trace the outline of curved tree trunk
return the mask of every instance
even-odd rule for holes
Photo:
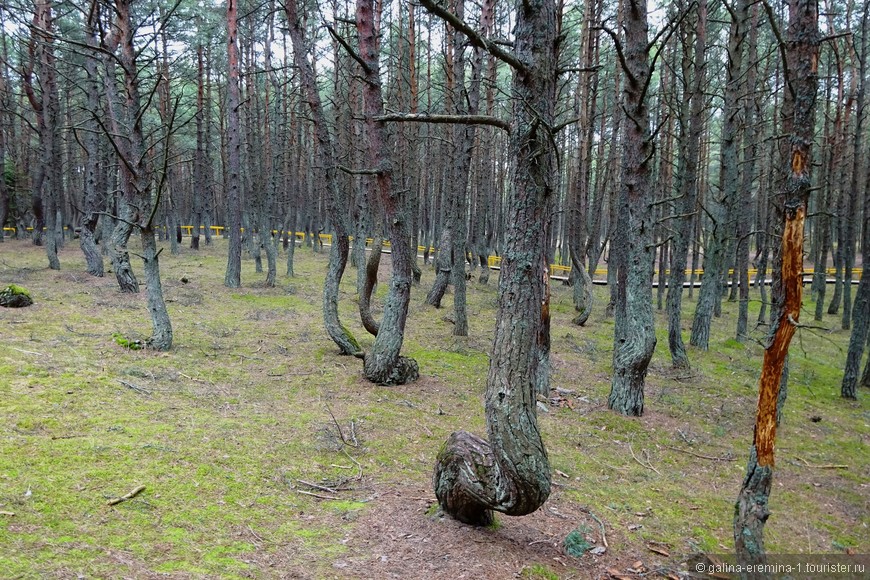
[[[539,358],[542,333],[547,334],[544,324],[547,228],[540,225],[549,222],[545,213],[554,191],[555,155],[551,131],[555,98],[556,41],[557,27],[555,3],[548,0],[517,2],[516,35],[513,92],[517,102],[527,106],[515,106],[511,135],[511,153],[515,161],[514,188],[507,199],[505,236],[495,333],[486,390],[486,417],[489,442],[463,431],[452,434],[438,455],[434,478],[435,491],[442,509],[454,517],[470,524],[488,524],[494,510],[510,515],[525,515],[538,509],[550,494],[550,468],[546,452],[537,426],[535,388],[540,379]],[[451,16],[432,0],[423,0],[422,5],[442,18]]]
[[[368,139],[368,163],[377,173],[375,177],[377,197],[382,207],[391,244],[392,273],[382,319],[374,344],[364,359],[364,372],[367,379],[375,384],[402,384],[416,380],[419,375],[418,364],[412,359],[400,356],[413,281],[412,268],[413,257],[410,242],[410,227],[412,220],[407,211],[406,193],[393,188],[391,157],[386,129],[382,121],[376,120],[384,111],[379,64],[379,31],[376,25],[372,0],[357,0],[356,23],[359,39],[359,49],[364,71],[363,101]]]
[[[361,289],[359,293],[359,309],[361,321],[365,329],[374,336],[377,336],[379,329],[379,324],[374,318],[371,312],[371,298],[377,283],[378,273],[382,252],[383,240],[380,236],[373,239],[372,250],[364,268],[360,268],[360,272],[363,276],[363,281]]]
[[[147,303],[152,322],[152,334],[148,341],[150,347],[157,350],[164,351],[171,349],[173,338],[173,330],[164,299],[159,268],[159,252],[157,248],[154,229],[147,225],[141,228],[141,236],[147,295]]]
[[[101,253],[95,242],[100,213],[104,205],[104,196],[98,188],[98,177],[100,150],[99,146],[98,123],[92,118],[87,121],[88,130],[82,138],[85,152],[83,211],[80,239],[80,247],[85,257],[87,273],[101,278],[104,274],[104,265]],[[100,86],[98,74],[98,57],[96,53],[85,55],[84,68],[86,76],[85,84],[87,97],[87,109],[91,115],[97,115],[100,108]],[[86,42],[94,51],[98,50],[96,22],[97,13],[95,9],[89,16],[85,29]]]
[[[306,98],[314,120],[314,130],[318,145],[317,149],[326,179],[328,209],[335,232],[335,236],[330,255],[323,296],[323,310],[324,322],[327,332],[339,348],[341,354],[357,354],[360,350],[359,344],[349,330],[341,324],[338,312],[339,288],[347,262],[349,253],[349,209],[347,201],[340,191],[336,173],[337,167],[333,141],[328,129],[326,118],[316,84],[315,70],[308,60],[310,50],[303,35],[303,27],[299,20],[297,4],[295,0],[285,2],[285,10],[289,24],[289,30],[294,49],[294,61],[298,69]]]

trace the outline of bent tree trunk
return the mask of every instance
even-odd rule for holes
[[[328,334],[339,348],[340,354],[347,355],[356,354],[361,350],[358,342],[349,330],[342,325],[338,314],[339,286],[348,261],[349,245],[348,204],[340,193],[336,175],[337,167],[332,139],[329,133],[325,115],[316,83],[316,78],[314,70],[308,59],[310,49],[305,42],[302,25],[299,21],[297,5],[295,0],[285,2],[285,7],[291,39],[294,47],[294,58],[314,122],[320,162],[324,168],[328,195],[329,210],[335,231],[335,241],[330,252],[329,261],[323,294],[323,309],[324,323]],[[294,245],[296,233],[292,234]]]
[[[487,382],[485,407],[488,441],[466,432],[453,433],[438,454],[434,477],[435,492],[443,511],[464,522],[483,525],[492,521],[492,510],[516,516],[534,512],[550,494],[550,469],[547,454],[537,426],[535,388],[539,375],[539,355],[545,301],[546,247],[548,236],[545,214],[554,191],[555,156],[551,131],[555,98],[556,62],[556,7],[551,0],[517,1],[515,55],[495,49],[433,0],[422,0],[426,9],[456,25],[477,47],[482,44],[496,56],[511,63],[514,68],[513,89],[515,105],[510,147],[515,163],[514,188],[506,203],[506,233],[500,280],[496,326]]]
[[[780,253],[775,254],[774,268],[781,266],[781,301],[774,296],[771,340],[765,351],[759,384],[759,395],[753,441],[746,473],[735,507],[734,536],[738,563],[745,564],[765,563],[763,528],[769,516],[768,502],[772,481],[777,408],[781,379],[789,346],[799,320],[802,295],[803,233],[807,199],[810,190],[811,146],[813,138],[819,38],[817,0],[790,0],[789,5],[789,18],[787,58],[791,77],[787,81],[793,94],[786,90],[786,99],[793,99],[790,118],[784,119],[786,129],[790,129],[790,146],[789,157],[780,161],[789,168],[785,185],[784,222]]]
[[[364,357],[364,372],[367,379],[375,384],[402,384],[414,381],[419,377],[419,367],[413,359],[400,356],[412,285],[412,260],[409,228],[411,219],[406,208],[406,193],[392,187],[392,164],[387,133],[382,121],[376,120],[384,111],[379,65],[379,32],[376,28],[372,0],[357,0],[356,23],[359,39],[359,49],[364,75],[363,101],[368,139],[368,162],[375,171],[377,198],[382,206],[391,243],[392,274],[381,323],[372,350]]]

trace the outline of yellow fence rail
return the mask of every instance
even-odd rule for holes
[[[551,277],[559,279],[566,279],[570,276],[571,266],[556,264],[550,264]],[[489,267],[493,269],[500,269],[502,259],[500,256],[490,255],[487,261]],[[317,235],[320,242],[325,245],[332,245],[333,234],[321,233]],[[191,237],[193,230],[193,225],[181,225],[180,228],[184,234]],[[704,273],[704,269],[686,270],[686,275],[694,275],[700,278]],[[224,226],[209,226],[215,235],[223,235]],[[862,268],[853,268],[852,273],[853,281],[861,278]],[[296,240],[303,242],[306,238],[306,232],[294,232]],[[606,276],[608,270],[600,268],[594,271],[594,276]],[[803,271],[803,276],[811,276],[816,273],[812,267]],[[826,268],[825,275],[836,275],[836,268]],[[757,269],[749,269],[749,276],[752,281],[757,274]],[[10,227],[3,227],[4,232],[15,233],[17,229]],[[383,240],[383,248],[389,250],[391,246],[389,240]],[[427,249],[423,246],[417,246],[418,253],[424,253]],[[366,246],[371,246],[374,238],[366,238]],[[429,246],[429,252],[434,253],[437,248]],[[272,235],[278,235],[283,232],[272,230]],[[32,231],[33,227],[27,227],[27,231]],[[733,268],[727,274],[733,275]],[[665,270],[665,274],[669,274],[671,270]],[[657,269],[654,275],[659,276]],[[206,226],[200,226],[202,231]],[[351,235],[350,240],[354,240]]]

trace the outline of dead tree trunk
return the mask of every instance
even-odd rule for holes
[[[774,312],[769,344],[765,350],[759,385],[759,395],[753,442],[745,478],[736,503],[734,522],[734,537],[738,561],[742,564],[764,563],[766,558],[763,539],[763,527],[769,516],[768,501],[772,483],[777,406],[781,379],[790,342],[798,324],[802,297],[803,231],[807,199],[810,191],[811,147],[813,139],[816,98],[819,37],[817,0],[789,0],[789,22],[785,55],[787,68],[785,101],[792,101],[783,111],[791,111],[790,118],[784,119],[790,134],[789,157],[780,161],[788,170],[784,194],[784,220],[780,254],[776,252],[773,267],[781,269],[781,284],[773,289],[782,293],[781,300],[774,298],[772,307]]]

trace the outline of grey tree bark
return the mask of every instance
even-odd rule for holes
[[[648,37],[647,6],[643,0],[623,0],[624,34],[621,63],[625,78],[623,108],[626,116],[623,126],[622,170],[619,199],[620,206],[617,229],[622,231],[622,240],[613,240],[618,250],[621,241],[623,255],[618,264],[618,292],[615,312],[613,373],[607,407],[622,414],[637,416],[642,415],[644,404],[644,381],[656,342],[652,301],[652,280],[655,250],[653,239],[654,228],[653,193],[650,183],[650,162],[653,150],[653,139],[650,133],[647,91],[651,77]]]
[[[368,141],[368,166],[375,171],[376,193],[385,217],[386,227],[391,243],[392,275],[383,315],[375,342],[364,358],[364,372],[368,380],[377,384],[403,384],[416,380],[419,375],[418,365],[412,358],[400,356],[412,284],[412,252],[409,228],[411,220],[406,208],[407,194],[394,188],[392,181],[392,164],[387,133],[383,122],[376,120],[384,111],[380,72],[379,30],[376,24],[372,0],[357,0],[356,23],[359,40],[359,59],[364,75],[363,101]]]
[[[668,342],[673,368],[688,368],[690,364],[682,337],[682,296],[693,224],[698,200],[698,178],[700,159],[700,143],[704,126],[706,71],[705,57],[707,6],[705,0],[700,0],[694,11],[694,19],[684,19],[685,31],[683,35],[683,77],[686,83],[685,93],[682,101],[685,112],[680,115],[683,127],[680,138],[677,178],[679,200],[673,205],[677,223],[673,226],[673,246],[666,304],[668,319]]]
[[[228,150],[227,154],[226,189],[226,225],[229,241],[228,258],[224,285],[231,288],[241,287],[241,253],[242,249],[241,228],[242,217],[241,186],[241,143],[239,110],[240,104],[238,33],[238,0],[228,0],[226,17],[228,34],[227,45],[228,54],[227,101],[227,134],[226,138]]]

